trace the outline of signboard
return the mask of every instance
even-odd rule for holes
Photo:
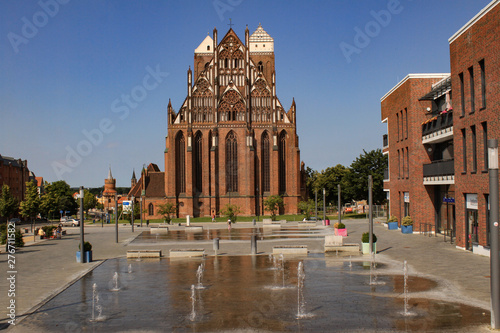
[[[410,197],[409,192],[405,192],[403,193],[404,195],[404,201],[405,203],[409,203],[410,201]]]
[[[122,205],[123,209],[123,213],[131,213],[132,209],[132,201],[123,201]]]
[[[455,199],[451,197],[444,197],[443,200],[444,203],[455,203]]]
[[[466,208],[469,209],[473,209],[477,210],[478,208],[478,198],[477,194],[466,194]]]

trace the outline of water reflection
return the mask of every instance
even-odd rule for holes
[[[405,301],[397,296],[402,291],[403,277],[383,274],[377,278],[386,284],[369,286],[369,277],[361,262],[352,262],[349,268],[349,260],[317,258],[298,259],[284,258],[285,274],[273,268],[276,261],[268,256],[218,256],[205,259],[150,260],[134,261],[132,272],[128,274],[130,261],[123,259],[108,260],[42,307],[34,314],[20,323],[23,330],[65,332],[68,324],[79,327],[83,331],[109,332],[134,331],[163,332],[167,331],[194,332],[242,330],[269,331],[300,331],[395,330],[422,331],[464,328],[489,322],[489,316],[483,316],[483,310],[461,305],[424,299],[409,298],[410,309],[419,315],[407,319],[400,315]],[[107,288],[99,289],[102,314],[107,320],[99,322],[91,322],[92,285],[105,286],[113,283],[113,272],[117,272],[120,277],[120,291],[112,292]],[[421,278],[409,278],[410,292],[430,290],[435,287],[434,282]],[[297,320],[298,295],[309,317]],[[199,283],[196,272],[203,263],[203,289],[192,288]],[[298,274],[302,270],[307,278],[299,282]],[[283,284],[289,288],[271,288]],[[298,294],[298,284],[302,288]],[[303,267],[297,267],[303,261]]]

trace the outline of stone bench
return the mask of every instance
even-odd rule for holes
[[[203,227],[201,226],[186,226],[185,229],[186,232],[203,232]]]
[[[312,226],[316,226],[316,221],[308,220],[304,221],[300,221],[298,222],[298,226],[308,226],[306,227]]]
[[[358,253],[358,255],[360,251],[360,247],[358,243],[343,243],[343,238],[342,236],[332,235],[326,235],[325,238],[324,252],[337,252],[335,253],[341,252]]]
[[[158,224],[160,225],[150,227],[150,232],[151,234],[162,233],[168,233],[169,230],[168,225],[164,224]]]
[[[160,258],[161,256],[161,250],[157,250],[150,249],[146,250],[128,250],[127,253],[127,258]]]
[[[284,245],[282,246],[274,246],[273,249],[273,254],[294,255],[307,255],[308,253],[308,249],[307,245]]]
[[[171,249],[169,253],[169,257],[171,258],[182,257],[204,257],[205,255],[205,250],[203,249]]]

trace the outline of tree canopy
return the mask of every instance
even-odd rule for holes
[[[16,213],[18,211],[19,207],[19,203],[17,199],[12,194],[8,185],[4,184],[2,187],[0,195],[0,216],[8,219],[10,217]]]

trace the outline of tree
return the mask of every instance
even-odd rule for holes
[[[265,209],[271,212],[271,219],[274,221],[276,218],[276,213],[279,209],[284,207],[284,203],[282,197],[278,195],[273,195],[271,196],[270,196],[264,200],[264,205]]]
[[[388,160],[386,155],[384,155],[380,149],[376,149],[369,152],[364,151],[355,161],[353,161],[347,173],[343,179],[342,191],[345,196],[357,200],[366,200],[368,197],[368,175],[372,175],[373,179],[373,200],[375,204],[381,204],[385,201],[386,197],[383,187],[384,171],[387,167]]]
[[[41,214],[45,217],[49,218],[49,219],[53,218],[54,214],[58,215],[57,206],[57,201],[55,196],[54,193],[50,192],[46,192],[41,198],[40,209]]]
[[[348,172],[348,168],[340,164],[335,165],[337,166],[327,168],[317,175],[315,183],[315,188],[318,189],[318,195],[322,202],[322,189],[325,188],[325,199],[326,203],[337,203],[338,199],[338,184],[341,184],[344,178]],[[344,196],[342,196],[342,202],[351,201],[349,200],[345,200]],[[343,192],[342,188],[340,192]]]
[[[237,215],[241,213],[241,211],[237,205],[227,203],[223,208],[220,213],[225,216],[226,216],[234,223],[235,223],[237,219]]]
[[[84,192],[84,210],[88,216],[88,211],[91,209],[96,208],[98,202],[96,196],[89,191],[85,189]]]
[[[61,180],[45,186],[45,195],[52,195],[54,199],[47,200],[53,204],[48,207],[50,209],[47,213],[52,215],[57,214],[58,215],[60,211],[66,212],[67,211],[71,214],[75,214],[78,206],[76,200],[72,197],[73,192],[70,187],[65,181]],[[55,199],[55,203],[51,201]]]
[[[38,189],[37,185],[35,181],[26,182],[26,189],[25,200],[21,202],[20,207],[20,212],[23,217],[27,217],[33,220],[40,211],[40,206],[41,200],[38,193]]]
[[[306,220],[309,220],[313,211],[314,211],[315,207],[315,202],[311,199],[308,200],[299,202],[298,207],[301,212],[304,216]]]
[[[165,221],[170,224],[171,220],[172,220],[171,215],[175,214],[177,212],[177,208],[173,203],[169,202],[168,202],[164,204],[160,204],[156,207],[158,207],[157,212],[164,217]]]
[[[4,184],[2,187],[0,197],[0,216],[8,219],[10,217],[16,213],[18,211],[19,207],[19,203],[17,199],[12,194],[8,185]]]

